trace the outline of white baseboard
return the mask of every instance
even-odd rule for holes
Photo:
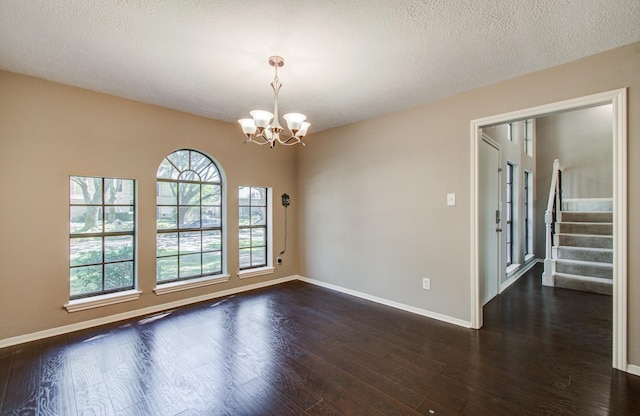
[[[2,348],[46,338],[111,323],[146,315],[152,314],[191,304],[231,295],[299,279],[296,275],[281,278],[234,288],[162,304],[90,320],[31,333],[0,340],[0,348]]]
[[[626,371],[631,374],[638,376],[640,376],[640,366],[629,364],[628,363]]]
[[[441,321],[471,329],[471,322],[467,321],[419,308],[371,295],[339,286],[320,281],[302,276],[298,276],[299,280],[346,294],[398,309]]]
[[[506,281],[500,285],[500,293],[504,292],[506,289],[512,285],[521,277],[538,263],[540,261],[539,259],[535,261],[531,261],[524,266]]]

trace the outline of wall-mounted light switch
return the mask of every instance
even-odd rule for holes
[[[455,193],[451,193],[447,194],[447,205],[450,206],[455,206],[456,204],[456,202]]]

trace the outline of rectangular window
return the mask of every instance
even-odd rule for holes
[[[524,174],[524,212],[525,234],[525,255],[533,255],[533,210],[532,212],[533,206],[532,204],[533,200],[533,173],[525,171]]]
[[[239,186],[239,266],[240,270],[244,270],[261,267],[265,267],[269,265],[268,247],[269,245],[269,212],[268,189],[264,187]]]
[[[513,191],[514,165],[510,163],[507,163],[506,176],[506,198],[505,202],[506,214],[506,227],[505,231],[506,237],[506,265],[509,266],[513,263]]]
[[[528,120],[524,120],[524,150],[526,155],[531,156],[533,155],[533,120],[532,119]]]
[[[508,123],[506,124],[507,132],[507,138],[509,141],[513,141],[513,127],[512,123]]]
[[[130,179],[75,176],[70,176],[70,210],[69,214],[70,236],[70,299],[76,299],[133,289],[135,284],[135,181]]]

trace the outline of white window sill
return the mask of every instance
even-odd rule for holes
[[[69,301],[64,307],[69,312],[75,312],[124,302],[136,300],[139,298],[142,292],[134,289],[134,290],[119,292],[79,299]]]
[[[520,268],[520,264],[510,264],[506,269],[506,274],[508,275],[516,271]]]
[[[264,275],[271,274],[275,271],[275,267],[267,266],[266,267],[262,267],[258,268],[243,270],[239,272],[238,273],[238,277],[241,279],[249,278]]]
[[[160,295],[196,288],[221,283],[228,282],[230,277],[229,275],[215,275],[213,276],[209,276],[193,279],[163,284],[158,284],[154,291],[156,295]]]
[[[525,257],[525,263],[527,263],[535,258],[535,255],[533,254],[526,254]]]

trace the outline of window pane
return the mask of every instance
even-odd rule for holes
[[[96,206],[70,206],[70,234],[94,233],[98,233],[102,232],[102,207]]]
[[[128,260],[133,260],[134,248],[133,236],[128,235],[126,236],[109,236],[105,237],[105,262],[112,262]]]
[[[242,226],[246,226],[250,225],[250,214],[251,212],[249,207],[239,207],[239,225]]]
[[[251,267],[251,250],[250,248],[246,248],[244,249],[240,249],[239,252],[239,267],[242,268],[246,268]]]
[[[213,164],[210,164],[207,166],[199,172],[203,182],[205,182],[220,183],[221,181],[219,173],[217,169]]]
[[[266,206],[266,188],[259,187],[257,188],[252,188],[251,197],[251,205],[254,206]]]
[[[102,268],[101,264],[96,266],[90,266],[74,268],[70,268],[70,293],[71,297],[98,292],[102,290]]]
[[[221,207],[202,207],[202,227],[204,228],[221,227]]]
[[[133,282],[134,270],[133,263],[132,261],[126,262],[110,264],[105,264],[105,290],[109,290],[121,288],[129,288],[133,287]]]
[[[216,185],[204,184],[201,191],[202,193],[202,205],[220,205],[221,201],[221,189],[220,185]]]
[[[200,206],[194,207],[179,207],[180,219],[180,228],[201,228],[200,215]]]
[[[157,205],[177,205],[177,183],[169,182],[157,182]]]
[[[180,278],[195,276],[202,274],[201,269],[201,254],[196,254],[180,255]]]
[[[252,207],[251,210],[251,225],[265,225],[266,223],[266,208],[262,207]]]
[[[178,260],[177,256],[173,257],[159,258],[157,260],[156,270],[157,282],[176,279],[178,276]]]
[[[200,205],[200,184],[186,183],[178,183],[179,197],[179,203],[182,205]]]
[[[185,181],[200,182],[201,180],[200,176],[195,172],[191,170],[187,170],[189,171],[185,171],[180,174],[179,179],[181,181]]]
[[[202,255],[203,262],[202,266],[202,270],[203,274],[218,274],[222,272],[222,268],[221,253],[219,252],[210,252],[204,253]]]
[[[251,245],[251,230],[249,229],[240,229],[239,232],[239,247],[242,248],[250,247]]]
[[[242,206],[249,206],[250,204],[250,193],[251,187],[250,187],[243,186],[239,187],[239,205]]]
[[[251,265],[252,267],[261,266],[266,264],[266,249],[263,247],[259,248],[252,248],[251,256],[252,258]]]
[[[190,169],[194,171],[199,173],[211,164],[210,159],[199,152],[191,151],[191,160]]]
[[[253,228],[255,229],[251,229],[251,242],[253,247],[260,246],[265,246],[266,244],[266,238],[265,231],[267,231],[263,228]]]
[[[197,253],[201,252],[201,232],[181,232],[179,239],[179,246],[180,254],[193,253]]]
[[[164,233],[160,234],[157,234],[157,256],[160,257],[160,256],[177,255],[178,253],[178,233]]]
[[[70,204],[97,205],[102,205],[102,178],[74,176],[70,176]]]
[[[177,207],[157,207],[157,230],[172,229],[177,229]]]
[[[134,231],[134,206],[110,206],[105,208],[106,209],[105,230],[106,232],[123,231]]]
[[[167,157],[180,172],[189,169],[189,156],[190,152],[187,150],[180,150],[174,152]]]
[[[205,251],[221,250],[221,232],[217,230],[212,231],[202,231],[202,250]]]
[[[104,196],[105,204],[114,205],[133,205],[134,197],[134,193],[133,180],[105,178],[104,181]]]
[[[92,237],[90,238],[74,238],[70,240],[70,265],[75,266],[102,263],[102,237]]]
[[[178,179],[179,172],[175,168],[169,161],[169,160],[165,158],[158,168],[157,174],[157,178],[170,179]]]

